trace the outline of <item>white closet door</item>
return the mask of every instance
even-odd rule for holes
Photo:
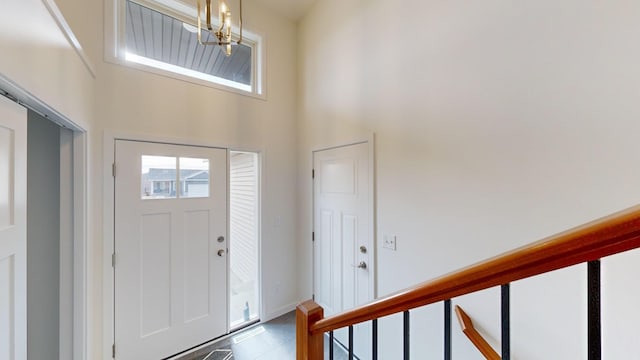
[[[26,188],[26,167],[27,151],[26,147],[27,129],[27,110],[1,96],[0,97],[0,360],[21,360],[26,359]]]

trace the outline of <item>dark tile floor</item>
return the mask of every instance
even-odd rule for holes
[[[238,332],[233,335],[213,344],[180,357],[179,360],[277,360],[295,359],[295,312],[291,312],[263,324],[259,324]]]
[[[295,349],[295,313],[293,311],[282,316],[265,323],[256,325],[210,345],[175,359],[179,360],[295,360],[296,354]],[[348,359],[347,355],[337,344],[334,348],[334,360]],[[325,337],[325,358],[328,359],[329,352],[328,348],[329,344],[328,337]]]

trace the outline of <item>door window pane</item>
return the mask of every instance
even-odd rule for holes
[[[180,197],[185,198],[196,198],[209,197],[209,159],[197,158],[190,158],[182,157],[179,159],[180,163]]]
[[[158,156],[142,155],[141,160],[141,169],[142,173],[141,180],[141,199],[161,199],[176,198],[177,180],[177,161],[176,157]]]

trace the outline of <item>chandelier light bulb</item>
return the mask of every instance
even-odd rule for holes
[[[222,47],[222,51],[228,56],[231,55],[233,40],[232,42],[231,25],[231,12],[230,8],[224,0],[218,0],[218,18],[219,24],[217,30],[214,31],[211,20],[212,7],[211,0],[206,0],[204,15],[205,17],[206,27],[217,40],[218,41],[203,41],[201,36],[202,24],[202,0],[197,0],[197,13],[198,35],[198,40],[201,45],[218,45]],[[239,39],[234,43],[241,44],[243,38],[242,35],[242,0],[239,0],[240,9],[239,12]]]

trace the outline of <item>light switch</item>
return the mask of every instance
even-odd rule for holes
[[[393,235],[384,235],[383,238],[383,248],[389,249],[395,251],[396,249],[396,244],[397,236]]]

